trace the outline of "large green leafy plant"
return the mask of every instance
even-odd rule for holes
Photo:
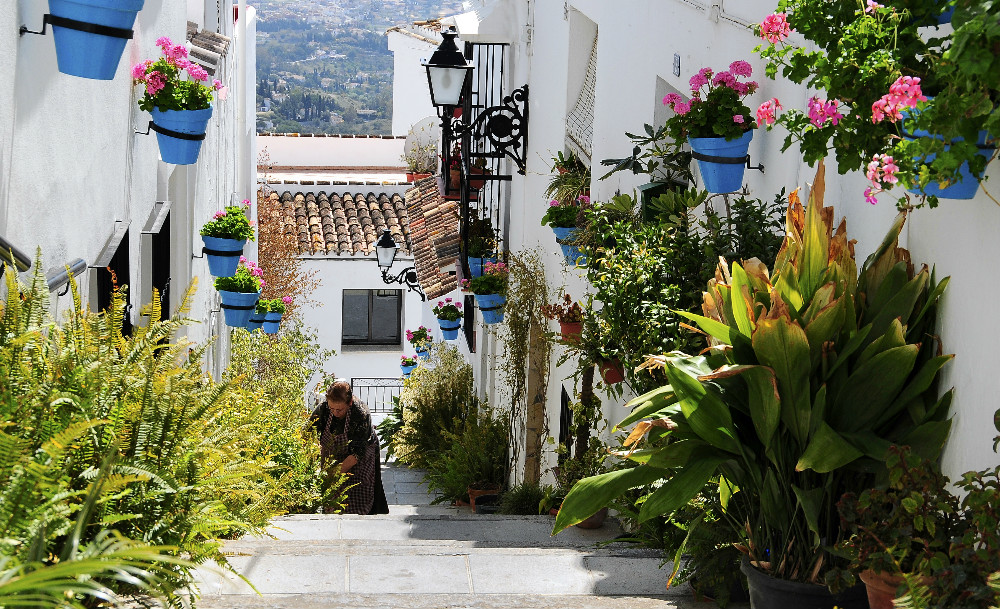
[[[721,270],[704,295],[703,315],[683,314],[710,337],[710,349],[696,357],[677,352],[651,358],[646,367],[662,369],[669,383],[631,401],[633,412],[619,426],[637,423],[628,440],[634,447],[645,436],[647,445],[626,455],[640,466],[583,480],[571,491],[555,525],[557,531],[584,518],[632,486],[664,480],[641,506],[640,521],[670,513],[683,506],[717,476],[724,513],[753,563],[776,578],[818,582],[835,561],[826,548],[844,537],[834,505],[843,492],[866,489],[884,470],[889,444],[910,445],[916,453],[937,457],[950,426],[947,415],[951,392],[938,397],[937,374],[952,356],[942,355],[934,329],[937,302],[948,280],[938,283],[927,266],[915,271],[906,250],[897,246],[905,215],[897,217],[885,239],[858,273],[844,220],[835,229],[833,209],[823,205],[824,180],[821,166],[806,210],[796,196],[790,197],[785,239],[771,272],[756,259]],[[730,502],[733,493],[746,493],[753,501]]]
[[[820,91],[805,110],[790,108],[775,118],[778,100],[767,101],[757,113],[759,124],[779,122],[789,130],[783,149],[797,143],[806,161],[812,164],[834,152],[840,173],[867,168],[872,185],[868,192],[869,202],[875,202],[874,195],[900,182],[908,187],[925,188],[936,181],[943,186],[960,179],[959,168],[966,162],[973,175],[982,171],[988,159],[978,153],[976,144],[982,129],[995,136],[1000,132],[1000,113],[993,112],[1000,100],[1000,82],[995,76],[1000,67],[1000,25],[996,22],[999,0],[957,0],[934,2],[919,0],[886,0],[880,3],[818,0],[780,0],[777,11],[757,27],[767,43],[756,49],[768,62],[766,74],[773,79],[777,74]],[[946,9],[954,9],[952,34],[931,28]],[[798,46],[784,41],[793,30],[813,44]],[[940,136],[913,139],[905,136],[919,130]],[[937,197],[928,197],[929,205],[936,205]],[[910,116],[902,122],[903,110]]]

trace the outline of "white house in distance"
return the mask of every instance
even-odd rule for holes
[[[736,59],[749,60],[761,85],[751,104],[774,97],[803,108],[811,92],[787,81],[765,79],[763,62],[752,50],[761,41],[750,28],[776,9],[775,0],[637,0],[624,5],[604,0],[526,3],[512,0],[473,3],[477,10],[453,18],[462,42],[506,44],[503,83],[505,94],[526,83],[530,87],[527,164],[524,176],[512,171],[505,237],[510,250],[543,246],[549,286],[563,286],[574,295],[586,291],[584,281],[574,272],[565,271],[548,228],[539,225],[553,155],[571,149],[594,161],[628,156],[633,145],[624,133],[639,131],[644,123],[661,124],[665,118],[661,100],[666,92],[687,92],[689,78],[704,66],[727,66]],[[937,275],[953,278],[944,297],[939,328],[946,351],[957,356],[944,370],[941,389],[956,387],[952,430],[943,458],[945,473],[951,476],[994,464],[992,416],[1000,386],[992,337],[1000,334],[1000,321],[983,308],[999,296],[1000,287],[980,279],[991,274],[988,265],[1000,256],[1000,242],[994,238],[1000,226],[1000,209],[981,192],[976,199],[911,213],[901,239],[917,263],[936,264]],[[859,172],[842,175],[828,170],[826,198],[846,220],[860,261],[875,249],[897,212],[890,200],[872,207],[861,194],[868,182]],[[767,200],[783,188],[805,187],[815,173],[793,149],[781,153],[783,133],[758,131],[750,146],[750,158],[766,167],[766,173],[747,171],[744,184],[753,195]],[[392,33],[396,81],[417,88],[395,96],[421,100],[428,83],[415,57],[425,56],[435,37],[422,34],[425,27],[402,26]],[[647,179],[622,172],[592,184],[592,197],[605,201],[617,191],[630,192]],[[561,381],[569,371],[554,369],[545,403],[549,429],[558,426]],[[503,346],[487,341],[476,352],[482,368]],[[620,401],[606,400],[605,413],[612,422],[621,419]],[[987,167],[987,187],[998,179],[997,162]],[[477,381],[492,398],[497,389],[483,376]],[[547,454],[543,470],[554,463]]]
[[[199,280],[189,316],[198,322],[187,327],[187,336],[200,344],[216,337],[205,365],[217,377],[228,363],[229,341],[198,234],[201,225],[226,204],[254,197],[255,11],[248,6],[235,21],[233,0],[188,0],[184,2],[148,2],[138,15],[113,80],[94,80],[58,73],[51,28],[46,35],[18,35],[19,28],[41,31],[46,4],[27,0],[16,0],[0,13],[0,75],[5,85],[0,93],[0,238],[34,261],[35,248],[41,248],[43,271],[50,279],[53,308],[57,315],[72,303],[65,291],[65,265],[72,265],[85,302],[96,311],[109,305],[111,268],[121,284],[129,284],[127,324],[145,323],[138,311],[150,300],[153,286],[160,290],[168,310],[174,310],[191,282]],[[214,112],[196,165],[170,165],[159,160],[155,133],[145,134],[151,116],[137,107],[140,91],[131,81],[131,65],[160,55],[154,41],[163,36],[188,45],[190,58],[230,88],[228,98],[214,102]]]
[[[315,271],[320,285],[309,297],[317,304],[300,308],[304,324],[317,331],[319,344],[337,352],[324,366],[325,371],[353,381],[355,391],[376,411],[391,407],[388,396],[398,392],[400,355],[415,353],[405,338],[406,330],[425,325],[440,339],[437,323],[418,291],[410,290],[404,282],[385,282],[377,263],[374,245],[386,228],[400,248],[388,276],[396,279],[406,268],[422,269],[424,291],[431,297],[441,292],[442,286],[428,283],[430,259],[426,234],[428,225],[434,225],[439,215],[438,209],[424,211],[411,193],[420,191],[407,181],[401,158],[406,137],[284,134],[258,135],[260,159],[259,180],[271,199],[281,201],[284,228],[297,236],[305,271]],[[454,276],[446,275],[451,291],[456,285]],[[457,232],[452,232],[454,250],[457,254]],[[397,387],[391,391],[381,391],[376,387]],[[415,256],[417,250],[427,255]]]

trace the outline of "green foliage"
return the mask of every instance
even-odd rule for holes
[[[545,213],[541,219],[541,225],[556,228],[571,228],[577,226],[577,217],[580,211],[580,207],[575,199],[564,202],[554,199],[550,203]]]
[[[334,352],[318,347],[316,336],[293,319],[279,335],[273,335],[237,330],[232,333],[230,365],[225,374],[238,404],[245,404],[244,408],[228,412],[224,422],[228,425],[247,429],[249,433],[243,452],[245,457],[267,463],[269,477],[258,481],[261,496],[255,508],[276,514],[288,512],[316,512],[320,507],[343,503],[343,497],[331,496],[332,490],[339,487],[340,475],[328,476],[320,467],[318,438],[308,426],[308,415],[302,401],[307,381]]]
[[[554,174],[546,188],[544,195],[547,199],[554,200],[563,205],[571,205],[581,196],[589,193],[591,178],[590,168],[578,160],[570,164]],[[553,170],[559,170],[558,165]]]
[[[669,129],[666,124],[655,130],[648,124],[644,124],[644,134],[634,134],[626,132],[626,136],[633,141],[634,146],[631,156],[623,158],[602,160],[601,165],[612,168],[600,178],[602,180],[617,172],[627,170],[636,175],[644,173],[654,180],[679,184],[685,187],[694,182],[690,167],[692,158],[690,151],[682,150],[683,141],[678,142],[669,137]]]
[[[486,262],[483,266],[483,273],[481,276],[463,279],[461,285],[462,289],[477,295],[506,294],[508,285],[509,269],[507,265],[503,262]]]
[[[284,314],[286,311],[286,305],[281,298],[277,298],[273,299],[259,299],[256,304],[255,311],[257,314],[276,313]]]
[[[188,301],[169,319],[161,322],[157,306],[143,311],[154,321],[125,338],[121,333],[126,287],[119,288],[108,311],[94,315],[83,308],[73,283],[74,304],[62,326],[49,318],[47,308],[50,298],[43,275],[37,270],[28,285],[20,285],[14,272],[6,273],[7,300],[0,316],[0,412],[0,481],[0,595],[21,593],[26,582],[37,582],[39,600],[59,582],[80,574],[78,593],[92,595],[105,588],[118,595],[147,589],[176,606],[175,591],[190,585],[194,566],[212,558],[224,565],[221,537],[262,531],[276,511],[277,498],[288,486],[271,475],[278,470],[269,454],[261,454],[259,432],[249,419],[261,419],[264,405],[226,383],[216,384],[200,370],[203,349],[177,337]],[[134,580],[116,576],[131,571]]]
[[[262,287],[261,284],[261,278],[263,271],[257,267],[253,261],[241,261],[234,275],[229,277],[219,277],[215,278],[214,283],[216,290],[244,293],[260,292]]]
[[[255,241],[255,232],[245,214],[245,208],[250,206],[247,200],[243,206],[231,205],[226,207],[224,211],[217,212],[213,219],[205,224],[200,231],[201,236]]]
[[[508,470],[508,451],[509,441],[507,417],[486,407],[468,415],[459,431],[444,433],[444,443],[428,468],[425,478],[429,488],[439,494],[433,503],[450,502],[466,497],[469,487],[483,489],[502,486],[506,483]]]
[[[585,342],[594,352],[590,361],[619,358],[628,372],[630,384],[639,391],[645,391],[663,381],[664,376],[630,372],[650,354],[701,348],[702,338],[682,329],[684,319],[678,312],[695,312],[701,309],[701,294],[707,281],[714,277],[720,256],[735,260],[772,259],[780,246],[780,209],[784,200],[784,192],[776,196],[773,204],[740,197],[729,203],[728,214],[722,214],[707,206],[703,217],[699,217],[697,207],[706,201],[694,191],[663,194],[652,203],[656,223],[642,223],[632,212],[635,201],[630,197],[618,197],[610,203],[596,204],[588,216],[586,253],[591,262],[587,269],[587,277],[594,289],[593,299],[586,308]]]
[[[439,452],[451,444],[450,437],[460,433],[468,417],[480,409],[474,386],[472,369],[457,349],[446,344],[436,344],[431,347],[430,361],[431,365],[418,367],[405,382],[400,396],[403,424],[395,436],[395,448],[398,460],[416,468],[429,469],[434,467]]]
[[[392,396],[393,406],[392,410],[376,427],[377,432],[383,448],[386,452],[385,460],[386,464],[396,453],[396,439],[397,435],[403,426],[403,405],[399,396]]]
[[[487,258],[494,257],[496,253],[498,244],[498,236],[494,229],[490,218],[481,216],[475,214],[470,219],[467,231],[467,245],[466,256],[474,258]]]
[[[683,142],[690,138],[712,138],[719,137],[729,140],[736,140],[755,128],[754,116],[743,100],[757,89],[758,84],[751,80],[741,82],[737,79],[751,76],[751,67],[747,62],[740,60],[731,63],[728,70],[715,72],[709,67],[702,68],[691,80],[692,97],[686,102],[678,93],[669,93],[663,100],[675,113],[666,120],[667,131],[675,142]]]
[[[548,510],[542,511],[547,496],[551,495],[553,489],[550,485],[541,486],[536,482],[523,482],[512,487],[503,493],[500,498],[499,513],[514,515],[536,515],[547,513]]]
[[[766,73],[773,79],[779,72],[787,79],[825,92],[826,98],[844,104],[839,124],[813,123],[801,109],[789,109],[777,118],[790,132],[784,142],[783,151],[796,142],[810,165],[834,152],[840,173],[863,169],[876,154],[891,154],[900,168],[899,177],[902,185],[924,187],[934,182],[945,184],[959,180],[958,169],[966,161],[974,174],[982,171],[987,160],[978,154],[975,145],[979,130],[1000,133],[1000,114],[993,111],[1000,100],[1000,85],[995,77],[1000,64],[996,50],[1000,40],[1000,28],[995,19],[1000,3],[996,0],[957,0],[953,2],[896,1],[869,12],[861,2],[830,3],[826,0],[780,0],[777,10],[787,12],[790,25],[812,45],[764,44],[756,49],[768,62]],[[922,105],[919,115],[905,122],[873,121],[873,104],[887,94],[891,85],[901,76],[918,77],[924,94],[934,99]],[[953,33],[942,36],[938,28],[929,33],[925,26],[936,24],[938,15],[947,7],[954,7]],[[903,131],[923,130],[943,137],[905,140]],[[937,205],[936,197],[929,197],[930,206]]]
[[[669,382],[629,402],[634,411],[618,427],[640,422],[628,445],[648,436],[648,446],[626,455],[641,466],[584,480],[570,491],[556,524],[557,531],[590,515],[594,506],[621,494],[628,487],[664,481],[641,505],[640,521],[671,513],[688,503],[713,477],[720,477],[720,503],[735,534],[743,536],[751,559],[769,564],[772,577],[804,581],[817,580],[837,562],[825,549],[845,536],[833,504],[846,491],[867,489],[884,470],[888,444],[908,444],[921,455],[937,457],[950,426],[947,416],[951,391],[938,398],[937,373],[952,357],[941,356],[934,328],[937,302],[948,280],[939,284],[926,266],[915,273],[907,251],[897,246],[905,215],[900,216],[858,274],[844,223],[834,230],[833,209],[823,206],[823,175],[818,173],[808,210],[793,196],[787,216],[785,239],[771,273],[758,261],[736,264],[708,284],[703,315],[684,314],[711,337],[710,349],[695,357],[677,353],[650,358],[646,367],[663,369]],[[731,502],[733,489],[749,500]]]

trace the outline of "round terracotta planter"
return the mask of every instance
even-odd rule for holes
[[[583,322],[564,322],[560,321],[560,331],[563,340],[569,342],[579,342],[582,334]]]
[[[596,529],[602,527],[605,521],[608,513],[608,508],[604,507],[593,515],[576,524],[575,526],[582,529]]]
[[[477,497],[488,495],[495,495],[499,493],[500,485],[493,485],[482,489],[475,489],[471,487],[468,488],[469,502],[470,506],[475,513],[475,501]]]
[[[867,570],[858,575],[866,586],[870,609],[894,609],[893,601],[897,598],[897,590],[904,581],[902,576]],[[925,583],[927,578],[921,578]]]
[[[599,367],[602,378],[605,383],[610,385],[620,383],[624,381],[624,369],[619,359],[600,362]]]

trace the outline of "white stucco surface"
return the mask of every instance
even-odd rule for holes
[[[388,136],[355,137],[343,136],[301,137],[295,134],[288,135],[257,135],[257,159],[265,152],[270,165],[295,168],[322,167],[357,168],[361,167],[400,168],[405,167],[402,157],[405,139]]]
[[[604,201],[618,191],[627,192],[647,181],[646,176],[618,173],[601,182],[599,160],[629,155],[633,145],[624,132],[641,132],[642,125],[663,117],[657,93],[667,87],[687,94],[689,78],[705,65],[720,70],[739,58],[750,62],[761,88],[748,101],[752,107],[775,96],[787,107],[804,107],[812,92],[786,81],[765,79],[763,62],[752,50],[761,42],[746,25],[759,22],[776,7],[772,0],[636,0],[626,6],[601,0],[575,0],[568,3],[501,1],[489,18],[522,25],[513,29],[507,67],[508,91],[527,82],[530,87],[530,118],[526,176],[513,176],[508,242],[512,251],[541,246],[546,253],[545,270],[550,286],[581,296],[586,286],[576,271],[565,271],[549,228],[538,225],[546,204],[541,195],[548,181],[552,157],[564,147],[566,107],[574,101],[572,65],[580,65],[581,39],[573,34],[573,21],[582,16],[598,26],[598,46],[593,151],[595,180],[592,189],[592,198]],[[1000,242],[993,237],[1000,222],[1000,209],[982,191],[973,201],[942,201],[939,210],[921,209],[912,213],[903,237],[915,263],[936,265],[938,277],[953,276],[943,302],[939,329],[946,351],[957,354],[942,376],[942,389],[956,387],[953,431],[944,454],[944,467],[949,476],[995,464],[997,456],[992,451],[994,397],[1000,390],[1000,377],[993,373],[998,357],[990,339],[1000,334],[1000,322],[985,309],[1000,295],[1000,287],[987,280],[991,261],[1000,255]],[[867,180],[857,172],[841,176],[832,160],[828,163],[826,201],[835,205],[838,217],[847,216],[850,236],[855,239],[859,265],[879,243],[896,213],[893,198],[884,194],[876,207],[865,203],[862,193]],[[758,130],[750,147],[752,164],[763,164],[766,172],[746,171],[745,184],[752,196],[769,201],[782,189],[807,188],[816,170],[803,164],[795,146],[781,153],[785,133],[780,128],[770,132]],[[549,386],[547,411],[550,431],[558,428],[559,385],[572,369],[554,369]],[[488,373],[488,362],[503,346],[489,343],[479,356],[480,383],[490,395],[498,390]],[[607,400],[604,411],[613,424],[623,416],[619,401]],[[994,162],[988,169],[985,187],[995,192],[999,166]],[[681,55],[680,76],[672,74],[674,53]],[[404,74],[397,60],[397,78],[416,79],[419,74]],[[487,29],[504,30],[500,24]]]

